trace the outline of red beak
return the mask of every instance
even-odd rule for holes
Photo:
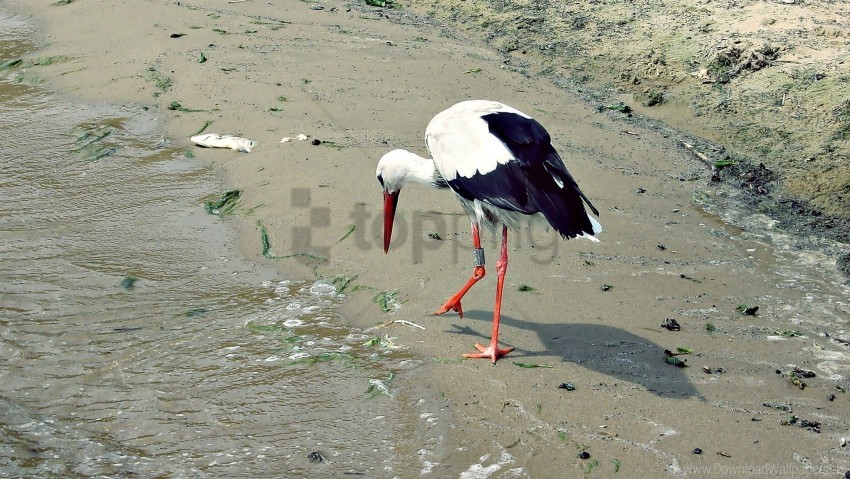
[[[385,190],[384,193],[384,250],[386,254],[388,251],[391,239],[393,223],[399,196],[399,191],[391,193]]]

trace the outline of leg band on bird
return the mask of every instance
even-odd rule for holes
[[[483,248],[475,248],[473,251],[474,262],[475,266],[483,266],[485,265],[485,261],[484,250]]]
[[[468,290],[478,281],[484,277],[486,273],[484,265],[484,251],[481,245],[478,225],[474,223],[471,225],[472,229],[473,250],[475,265],[472,276],[463,287],[442,306],[435,314],[442,314],[450,310],[456,311],[461,319],[464,316],[461,304],[461,300]]]

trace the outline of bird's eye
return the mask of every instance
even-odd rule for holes
[[[377,179],[383,188],[384,184],[384,181],[382,175],[378,174],[380,175],[377,175]]]

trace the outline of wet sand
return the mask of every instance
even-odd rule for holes
[[[707,212],[716,200],[734,194],[711,182],[709,169],[679,145],[674,133],[622,124],[571,94],[503,67],[501,55],[447,27],[392,10],[328,1],[319,10],[304,2],[141,2],[117,7],[102,1],[76,1],[62,7],[11,2],[12,7],[31,12],[44,29],[42,58],[55,58],[21,71],[23,81],[45,80],[76,99],[151,107],[166,119],[166,136],[218,168],[228,184],[243,191],[237,212],[226,220],[240,231],[240,248],[248,259],[277,267],[284,277],[310,279],[318,276],[347,283],[344,314],[354,326],[366,327],[401,319],[423,326],[425,331],[397,323],[384,332],[423,361],[415,374],[398,379],[400,401],[437,403],[436,417],[452,426],[435,457],[434,477],[579,477],[740,476],[762,473],[792,477],[816,474],[838,478],[849,467],[850,451],[838,444],[850,433],[847,396],[850,334],[847,288],[828,257],[800,248],[800,238],[786,237],[761,216],[745,211],[717,212],[739,220],[736,227]],[[497,98],[533,115],[547,127],[573,175],[601,213],[603,243],[558,240],[544,231],[512,234],[503,313],[502,343],[517,350],[497,364],[458,358],[489,335],[495,270],[464,298],[465,318],[430,314],[467,279],[472,267],[467,221],[451,194],[409,187],[402,193],[395,241],[388,256],[380,248],[381,194],[373,173],[378,158],[393,147],[425,153],[422,135],[428,120],[444,107],[468,98]],[[253,153],[191,147],[188,139],[210,120],[205,132],[235,134],[259,141]],[[258,221],[267,228],[271,253],[287,259],[264,259]],[[668,365],[663,351],[694,350],[679,357],[688,367]],[[496,239],[486,236],[489,265],[494,265]],[[383,312],[378,296],[387,291],[398,293]],[[303,133],[321,142],[279,140]],[[674,318],[682,328],[673,332],[659,325]],[[741,304],[760,307],[753,316],[737,311]],[[573,392],[557,387],[570,381]],[[545,367],[521,368],[516,362]]]

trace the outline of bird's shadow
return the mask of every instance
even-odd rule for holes
[[[686,398],[700,395],[685,373],[685,369],[665,362],[665,348],[645,338],[620,329],[602,324],[584,323],[566,323],[544,324],[520,320],[501,314],[501,325],[535,332],[543,345],[543,351],[525,350],[500,337],[500,347],[512,346],[516,348],[506,359],[515,358],[558,355],[564,360],[623,381],[639,384],[658,396]],[[485,344],[491,339],[469,326],[461,326],[453,322],[451,332],[477,337],[478,342]],[[464,312],[464,320],[470,319],[486,322],[488,332],[493,313],[486,311],[474,310]]]

